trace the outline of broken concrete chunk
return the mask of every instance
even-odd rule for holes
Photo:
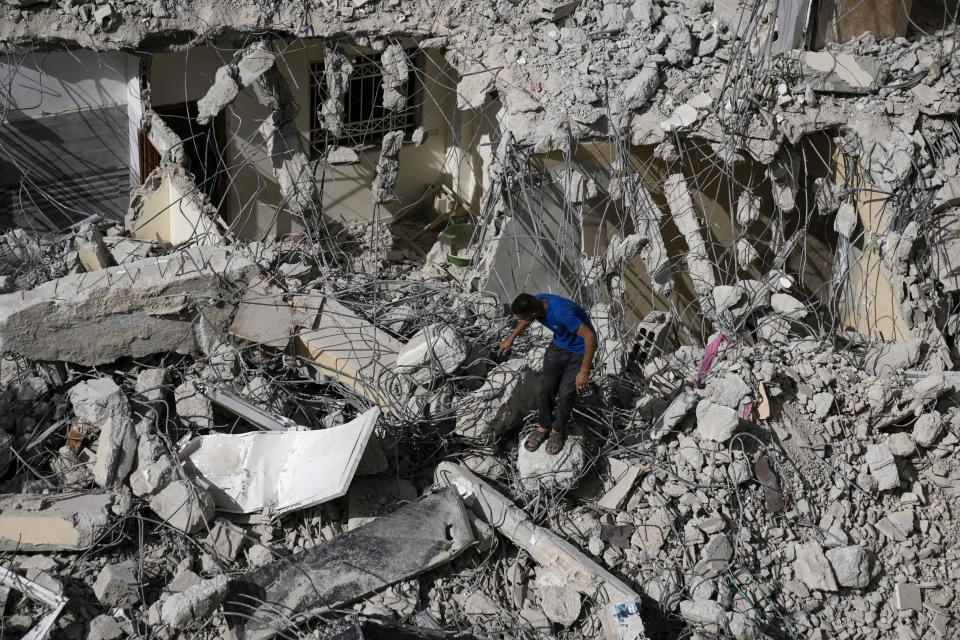
[[[136,455],[137,447],[137,437],[132,419],[128,417],[111,417],[101,426],[97,447],[96,461],[93,468],[93,477],[98,486],[105,487],[110,487],[125,481],[131,472]]]
[[[88,224],[80,227],[74,240],[78,258],[85,271],[90,272],[108,268],[112,263],[112,257],[99,230],[93,225]]]
[[[43,284],[33,289],[0,296],[0,352],[9,351],[39,360],[64,361],[86,365],[107,363],[122,357],[141,357],[160,352],[190,353],[199,350],[193,327],[204,324],[222,331],[234,307],[221,302],[199,307],[195,301],[229,299],[230,294],[222,288],[226,283],[244,281],[255,267],[251,261],[220,248],[203,246],[89,273],[70,275]],[[201,313],[204,321],[198,322]]]
[[[570,626],[579,617],[581,610],[581,595],[575,590],[565,586],[543,585],[537,591],[543,612],[550,621],[565,626]]]
[[[852,238],[859,218],[855,206],[849,202],[842,203],[837,211],[834,224],[834,229],[843,236],[848,239]]]
[[[169,525],[184,532],[191,533],[198,530],[212,518],[215,509],[213,500],[208,492],[183,480],[176,479],[149,500],[149,506],[157,515]]]
[[[806,316],[808,312],[807,306],[789,294],[779,293],[774,293],[770,299],[770,304],[774,311],[787,318],[799,320]]]
[[[219,519],[213,524],[205,541],[208,549],[221,559],[228,561],[235,559],[239,554],[245,540],[244,530],[226,520]]]
[[[879,491],[883,491],[891,489],[899,486],[899,477],[898,468],[893,455],[885,445],[869,444],[866,451],[865,460],[869,467],[871,475],[876,479]]]
[[[746,227],[759,219],[761,200],[758,196],[754,196],[747,192],[742,192],[738,198],[736,212],[737,222],[742,227]]]
[[[92,426],[99,428],[108,420],[112,418],[123,419],[130,419],[130,412],[129,403],[125,395],[118,385],[109,378],[103,377],[83,381],[71,388],[69,396],[76,417]]]
[[[751,395],[752,392],[750,388],[744,381],[742,377],[736,374],[727,374],[721,376],[708,379],[706,386],[708,394],[707,398],[715,403],[731,408],[737,409],[745,398]]]
[[[102,494],[79,495],[75,494],[65,494],[58,496],[44,496],[10,495],[0,496],[0,550],[21,552],[71,550],[85,549],[95,543],[110,524],[112,519],[111,508],[112,499],[110,495]]]
[[[459,400],[456,407],[457,422],[456,431],[461,435],[477,438],[486,438],[504,432],[514,427],[518,419],[536,406],[539,391],[540,373],[531,370],[525,359],[516,358],[499,365],[490,372],[482,386]]]
[[[90,621],[87,640],[120,640],[130,635],[113,616],[106,614],[102,614],[97,616]]]
[[[830,565],[820,545],[815,542],[809,542],[795,545],[795,558],[793,567],[796,578],[810,588],[826,591],[837,591],[838,587]]]
[[[880,345],[870,350],[865,357],[864,368],[870,374],[880,377],[886,377],[911,368],[919,362],[921,353],[922,341],[917,338],[912,338],[905,341]]]
[[[350,147],[338,146],[329,150],[326,157],[327,164],[338,166],[354,165],[360,163],[360,157],[356,150]]]
[[[272,68],[275,62],[275,54],[267,49],[266,43],[258,43],[247,48],[236,66],[241,87],[249,87],[264,74]]]
[[[598,508],[613,510],[619,509],[629,496],[637,479],[642,471],[641,465],[633,464],[614,458],[609,458],[608,461],[610,473],[607,482],[608,487],[596,504]]]
[[[517,464],[522,486],[529,490],[533,491],[540,487],[566,489],[572,488],[579,480],[583,474],[587,463],[586,455],[581,437],[568,437],[562,450],[555,455],[547,454],[545,444],[533,452],[527,450],[524,444],[525,439],[522,438],[518,450]]]
[[[224,599],[227,593],[228,585],[227,576],[220,575],[195,585],[182,592],[174,594],[163,603],[161,610],[161,621],[174,629],[182,629],[194,621],[209,616],[220,604]]]
[[[718,442],[725,442],[731,438],[739,423],[739,417],[737,410],[706,399],[700,401],[697,405],[696,413],[697,417],[697,435],[702,439]]]
[[[233,71],[230,66],[219,67],[216,73],[216,78],[214,83],[197,103],[198,114],[197,121],[200,125],[206,124],[234,101],[239,93],[239,87],[232,76]]]
[[[186,427],[194,429],[208,429],[213,426],[213,408],[211,400],[203,393],[199,389],[194,381],[187,380],[174,389],[177,415]]]
[[[381,66],[383,73],[383,95],[382,102],[384,109],[402,111],[407,107],[407,84],[410,71],[406,53],[401,45],[393,44],[386,47],[381,56]]]
[[[871,558],[869,552],[858,544],[830,549],[824,553],[830,562],[838,584],[843,587],[862,589],[868,586],[870,581],[870,570]]]
[[[803,75],[811,81],[813,90],[828,93],[866,94],[877,91],[884,79],[880,60],[872,56],[857,56],[846,53],[834,53],[826,51],[806,51],[799,54]],[[794,52],[786,55],[796,55]]]
[[[468,346],[456,329],[449,325],[433,324],[415,334],[404,346],[397,355],[396,364],[397,372],[411,376],[419,385],[428,384],[436,375],[451,374],[464,362],[468,353]]]
[[[98,600],[105,605],[124,608],[131,606],[140,599],[139,582],[135,575],[136,564],[130,560],[118,563],[108,564],[100,571],[93,585],[93,590]]]
[[[291,616],[275,617],[278,608],[296,615],[299,619],[347,604],[366,594],[449,561],[458,556],[474,539],[464,506],[454,490],[445,490],[431,495],[324,543],[275,562],[238,578],[231,583],[227,606],[228,620],[238,640],[257,640],[273,637],[295,621]]]
[[[733,548],[728,537],[724,534],[718,533],[712,535],[700,553],[700,559],[694,570],[701,576],[705,578],[713,578],[727,571],[728,564],[733,554]]]
[[[725,614],[725,610],[718,602],[710,600],[703,600],[699,601],[689,600],[684,600],[680,602],[680,615],[689,622],[696,624],[718,624]]]
[[[487,71],[479,71],[463,77],[458,83],[456,88],[457,98],[457,106],[459,110],[479,109],[485,102],[488,95],[494,88],[494,76],[493,72]]]
[[[940,438],[945,426],[945,422],[941,414],[936,411],[923,414],[916,420],[912,433],[912,439],[917,445],[925,448],[929,448]]]

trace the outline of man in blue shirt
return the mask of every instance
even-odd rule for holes
[[[576,394],[586,389],[589,381],[589,372],[597,343],[596,333],[584,309],[571,300],[551,294],[531,295],[523,292],[514,300],[511,307],[519,322],[508,338],[499,346],[498,355],[509,353],[515,338],[536,319],[553,332],[554,338],[544,357],[539,415],[539,427],[528,436],[524,444],[527,450],[534,451],[547,439],[547,454],[555,455],[563,449],[566,436],[566,427]]]

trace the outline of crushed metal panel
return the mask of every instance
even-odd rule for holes
[[[339,607],[377,590],[450,561],[475,541],[462,500],[454,489],[445,489],[317,546],[272,563],[232,581],[224,609],[235,640],[261,640],[273,637],[287,627],[296,625],[325,610]]]
[[[299,327],[310,327],[316,315],[316,309],[289,304],[283,300],[283,292],[278,288],[262,280],[252,285],[247,291],[241,301],[229,331],[230,335],[264,346],[282,349],[288,345],[291,335],[295,333]]]
[[[381,411],[375,407],[346,424],[324,430],[251,433],[235,435],[217,434],[200,437],[187,445],[181,453],[185,471],[210,493],[218,510],[237,513],[249,513],[263,510],[277,514],[307,507],[343,496],[347,491]]]
[[[318,370],[325,374],[333,376],[365,398],[382,406],[389,404],[383,381],[393,378],[392,368],[403,345],[384,331],[360,318],[346,307],[330,299],[325,299],[313,330],[300,333],[296,342],[298,353],[310,359]]]
[[[35,582],[17,574],[0,566],[0,586],[9,589],[15,589],[20,591],[28,598],[42,602],[53,609],[42,617],[31,629],[28,633],[23,636],[23,640],[42,640],[46,638],[67,603],[68,599]]]

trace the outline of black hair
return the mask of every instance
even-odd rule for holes
[[[520,293],[513,302],[511,306],[512,312],[516,315],[522,316],[537,315],[541,312],[542,308],[541,302],[531,294],[525,293]]]

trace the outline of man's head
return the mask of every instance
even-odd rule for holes
[[[538,317],[543,312],[542,302],[530,294],[524,293],[520,293],[513,302],[511,306],[512,311],[519,319],[531,321]]]

